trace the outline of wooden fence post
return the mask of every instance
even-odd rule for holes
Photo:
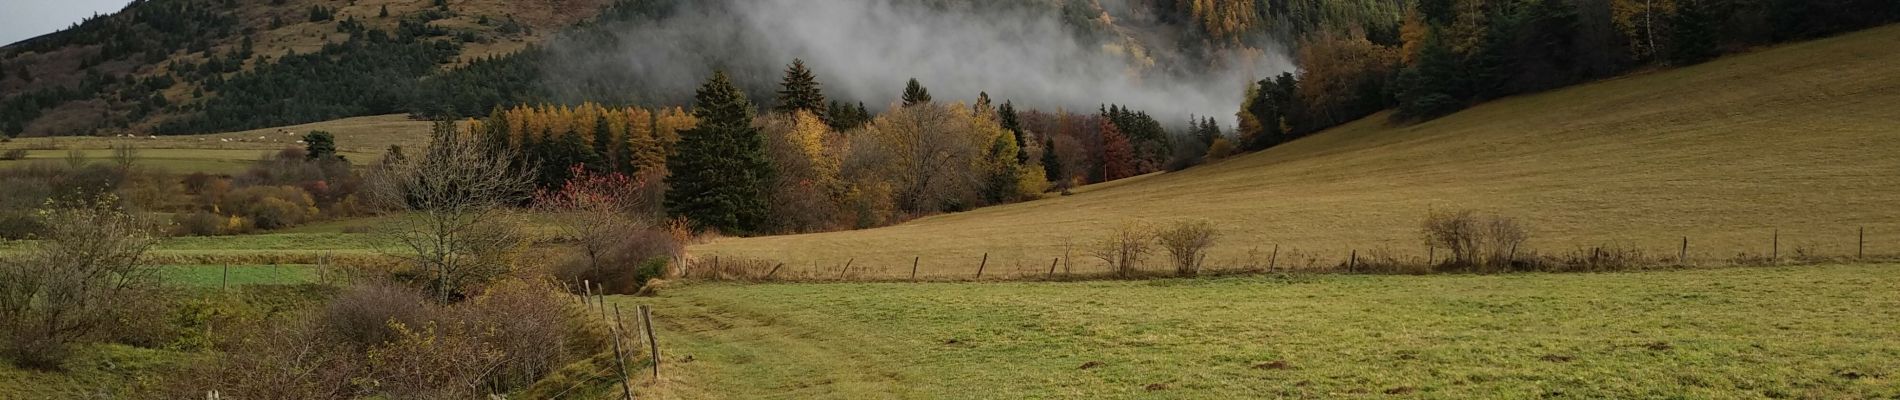
[[[1779,243],[1779,238],[1778,229],[1773,230],[1773,238],[1771,254],[1771,263],[1778,263],[1779,259],[1778,255]]]
[[[1058,257],[1057,258],[1053,258],[1047,275],[1046,279],[1051,278],[1056,270],[1057,263],[1062,259]]]
[[[976,279],[980,279],[985,268],[987,264],[988,253],[984,253],[978,270],[976,274]]]
[[[855,258],[850,258],[844,265],[840,273],[840,281],[844,280],[849,269],[853,262],[854,262]]]
[[[1859,228],[1859,235],[1857,241],[1857,259],[1864,259],[1865,239],[1865,230],[1864,226]]]
[[[1687,266],[1686,257],[1686,252],[1688,245],[1688,240],[1686,236],[1682,236],[1681,246],[1679,252],[1678,262],[1680,265]]]
[[[614,353],[621,386],[623,390],[623,396],[625,400],[633,400],[634,396],[629,383],[629,377],[627,373],[626,366],[625,356],[621,349],[622,336],[624,332],[624,327],[619,325],[619,310],[617,304],[614,307],[614,315],[615,325],[608,325],[614,336],[612,349]]]
[[[1349,259],[1348,270],[1349,274],[1354,272],[1356,268],[1356,249],[1353,249],[1351,255]]]
[[[662,359],[656,335],[655,337],[650,315],[650,307],[644,305],[640,305],[639,310],[646,335],[650,345],[653,362],[653,375],[656,383],[658,382],[660,373],[660,365]]]
[[[769,271],[767,275],[764,278],[764,280],[770,280],[775,273],[784,266],[784,263],[778,263],[773,269]]]
[[[913,263],[913,267],[910,275],[910,279],[915,282],[917,273],[920,260],[920,256],[914,256]]]
[[[1435,258],[1435,245],[1428,245],[1428,251],[1427,264],[1429,265],[1435,263],[1436,259]]]
[[[1277,255],[1279,251],[1280,245],[1276,243],[1270,257],[1270,262],[1267,271],[1271,272],[1275,270],[1277,263]]]

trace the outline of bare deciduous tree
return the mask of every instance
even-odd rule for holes
[[[524,240],[509,208],[527,198],[534,174],[532,168],[515,164],[512,148],[494,145],[476,135],[457,132],[451,122],[438,122],[432,136],[430,147],[419,157],[387,161],[369,173],[366,193],[369,200],[385,209],[409,211],[415,221],[398,225],[385,233],[405,251],[401,255],[429,274],[429,285],[439,303],[447,303],[463,290],[483,283],[508,271],[511,256]]]
[[[5,337],[4,350],[21,365],[55,369],[64,358],[70,344],[98,333],[98,329],[134,316],[121,306],[141,299],[142,292],[155,288],[155,269],[148,264],[147,251],[159,241],[152,224],[118,209],[116,199],[108,195],[96,200],[61,208],[50,208],[39,213],[47,228],[23,255],[15,259],[0,261],[0,337]]]

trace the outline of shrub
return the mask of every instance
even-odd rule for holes
[[[216,359],[191,365],[167,379],[162,379],[152,398],[204,398],[208,390],[215,390],[222,398],[245,399],[289,399],[334,400],[361,398],[360,378],[363,370],[360,352],[340,343],[325,334],[319,323],[295,313],[273,321],[229,327],[224,335],[231,338]]]
[[[157,284],[146,253],[157,241],[149,224],[114,208],[115,201],[110,196],[68,208],[41,211],[47,230],[20,258],[0,261],[0,339],[0,350],[20,365],[37,368],[57,368],[64,359],[71,344],[93,338],[106,326],[139,325],[131,322],[152,314],[132,312],[138,307],[128,307],[130,300],[145,296]]]
[[[392,326],[420,326],[427,321],[435,319],[437,314],[427,297],[413,289],[381,283],[358,284],[346,290],[326,305],[316,317],[319,326],[342,343],[359,350],[387,342],[395,338],[397,333]]]
[[[1206,159],[1209,161],[1217,161],[1232,156],[1237,150],[1231,141],[1223,137],[1215,139],[1213,143],[1208,147]]]
[[[1118,277],[1132,277],[1142,258],[1152,251],[1151,247],[1154,236],[1146,225],[1135,223],[1129,223],[1123,225],[1093,245],[1088,251],[1091,255],[1104,261],[1115,273]]]
[[[1156,233],[1156,242],[1168,252],[1177,269],[1177,274],[1184,276],[1192,276],[1198,274],[1205,251],[1215,243],[1219,233],[1211,222],[1204,220],[1191,220],[1178,222]]]
[[[1482,215],[1470,210],[1445,213],[1435,212],[1429,215],[1422,224],[1422,233],[1428,245],[1448,250],[1453,257],[1446,261],[1442,268],[1499,270],[1511,267],[1519,248],[1529,237],[1527,230],[1513,218],[1494,214]]]
[[[182,236],[213,236],[227,234],[226,227],[229,218],[205,211],[199,211],[190,213],[176,214],[173,219],[175,234]]]
[[[651,228],[640,227],[621,231],[613,236],[616,240],[609,243],[605,251],[596,258],[577,254],[555,267],[554,275],[563,282],[578,282],[584,280],[601,285],[608,293],[627,294],[637,293],[650,279],[663,277],[661,272],[641,271],[657,259],[662,273],[668,261],[684,254],[684,245],[666,232]]]
[[[300,188],[288,186],[254,186],[235,190],[226,195],[221,204],[222,209],[231,214],[248,218],[258,229],[277,229],[291,227],[304,223],[316,217],[318,212],[312,197]]]

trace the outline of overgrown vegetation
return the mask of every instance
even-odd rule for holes
[[[119,210],[116,200],[108,196],[64,206],[44,208],[37,213],[46,229],[25,253],[0,259],[0,338],[0,353],[23,366],[57,370],[76,342],[137,334],[133,328],[145,325],[140,320],[155,318],[150,307],[166,300],[166,295],[155,288],[154,269],[146,255],[158,239],[151,223]]]

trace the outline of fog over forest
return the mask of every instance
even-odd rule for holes
[[[815,71],[832,99],[863,102],[875,111],[897,100],[907,79],[918,78],[939,101],[971,101],[986,90],[997,103],[1008,99],[1022,106],[1041,109],[1092,110],[1102,103],[1121,104],[1149,112],[1169,124],[1187,121],[1190,116],[1229,116],[1250,81],[1294,69],[1282,49],[1226,51],[1209,51],[1176,43],[1181,28],[1159,23],[1137,8],[1111,1],[1104,3],[1114,24],[1109,29],[1086,29],[1099,15],[1065,15],[1062,9],[1033,2],[934,7],[915,0],[729,0],[697,3],[659,20],[638,21],[611,28],[613,47],[556,46],[545,70],[548,89],[560,100],[614,100],[643,103],[684,104],[698,84],[715,68],[726,70],[764,106],[785,66],[798,57]]]

